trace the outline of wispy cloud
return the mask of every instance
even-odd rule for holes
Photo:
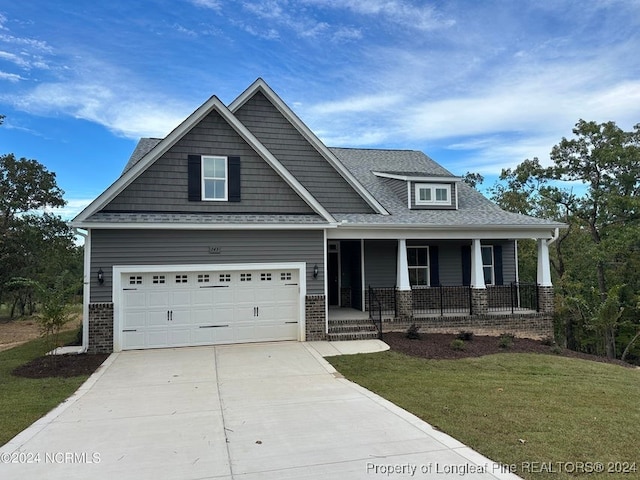
[[[331,0],[303,0],[303,3],[335,9],[347,9],[357,14],[369,16],[376,16],[389,22],[412,29],[427,31],[455,25],[455,20],[444,16],[438,12],[435,6],[422,4],[415,5],[411,2],[398,0],[345,0],[338,2]]]
[[[204,8],[216,11],[220,11],[222,8],[222,2],[219,0],[189,0],[193,5]]]
[[[24,78],[17,74],[0,71],[0,80],[5,80],[13,83],[17,83]]]

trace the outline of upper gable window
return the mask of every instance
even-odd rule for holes
[[[451,185],[445,184],[416,184],[415,191],[415,205],[451,205]]]
[[[227,157],[209,156],[202,156],[202,200],[227,201],[228,167]]]

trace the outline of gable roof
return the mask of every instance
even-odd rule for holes
[[[251,85],[229,105],[229,109],[234,113],[238,112],[246,103],[258,93],[262,94],[298,132],[327,162],[365,201],[373,210],[379,214],[385,215],[389,214],[382,205],[335,156],[331,150],[321,141],[271,88],[262,78],[259,78]]]
[[[382,203],[386,210],[390,212],[389,216],[361,214],[335,214],[336,219],[345,224],[356,226],[376,226],[383,227],[399,226],[415,228],[463,228],[476,229],[495,226],[517,228],[549,229],[562,228],[564,224],[505,211],[489,200],[476,190],[463,182],[457,182],[459,206],[457,210],[412,210],[408,208],[406,200],[401,200],[384,179],[375,172],[402,171],[415,173],[420,172],[422,177],[443,177],[449,179],[457,178],[422,152],[410,150],[385,150],[338,148],[331,148],[332,152],[369,191]]]
[[[269,151],[233,114],[216,96],[212,96],[177,127],[164,138],[156,143],[155,139],[149,139],[139,142],[121,176],[72,221],[72,226],[81,227],[88,218],[102,209],[138,177],[143,172],[211,112],[216,111],[290,186],[311,208],[328,222],[336,222],[333,217],[308,191]]]

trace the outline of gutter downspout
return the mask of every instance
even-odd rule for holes
[[[547,242],[547,246],[549,246],[559,239],[559,228],[555,228],[554,234],[553,234],[552,238],[546,241]]]
[[[90,258],[91,248],[91,242],[90,231],[88,228],[86,233],[81,231],[79,228],[74,228],[76,234],[84,238],[84,257],[83,280],[83,310],[82,325],[83,329],[82,348],[80,353],[86,353],[88,349],[88,345],[89,327],[88,323],[89,317],[90,281],[90,274],[91,262]]]

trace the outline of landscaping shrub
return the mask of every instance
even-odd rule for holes
[[[452,349],[457,351],[461,351],[465,349],[465,341],[459,338],[457,338],[452,341],[450,345]]]
[[[514,339],[514,335],[506,333],[504,333],[500,335],[499,342],[499,347],[504,349],[508,349],[512,347]]]
[[[419,331],[420,327],[414,323],[407,329],[406,333],[406,337],[409,339],[420,339],[421,335]]]
[[[461,340],[464,341],[472,341],[473,339],[474,333],[470,331],[460,331],[457,336],[456,338]]]

